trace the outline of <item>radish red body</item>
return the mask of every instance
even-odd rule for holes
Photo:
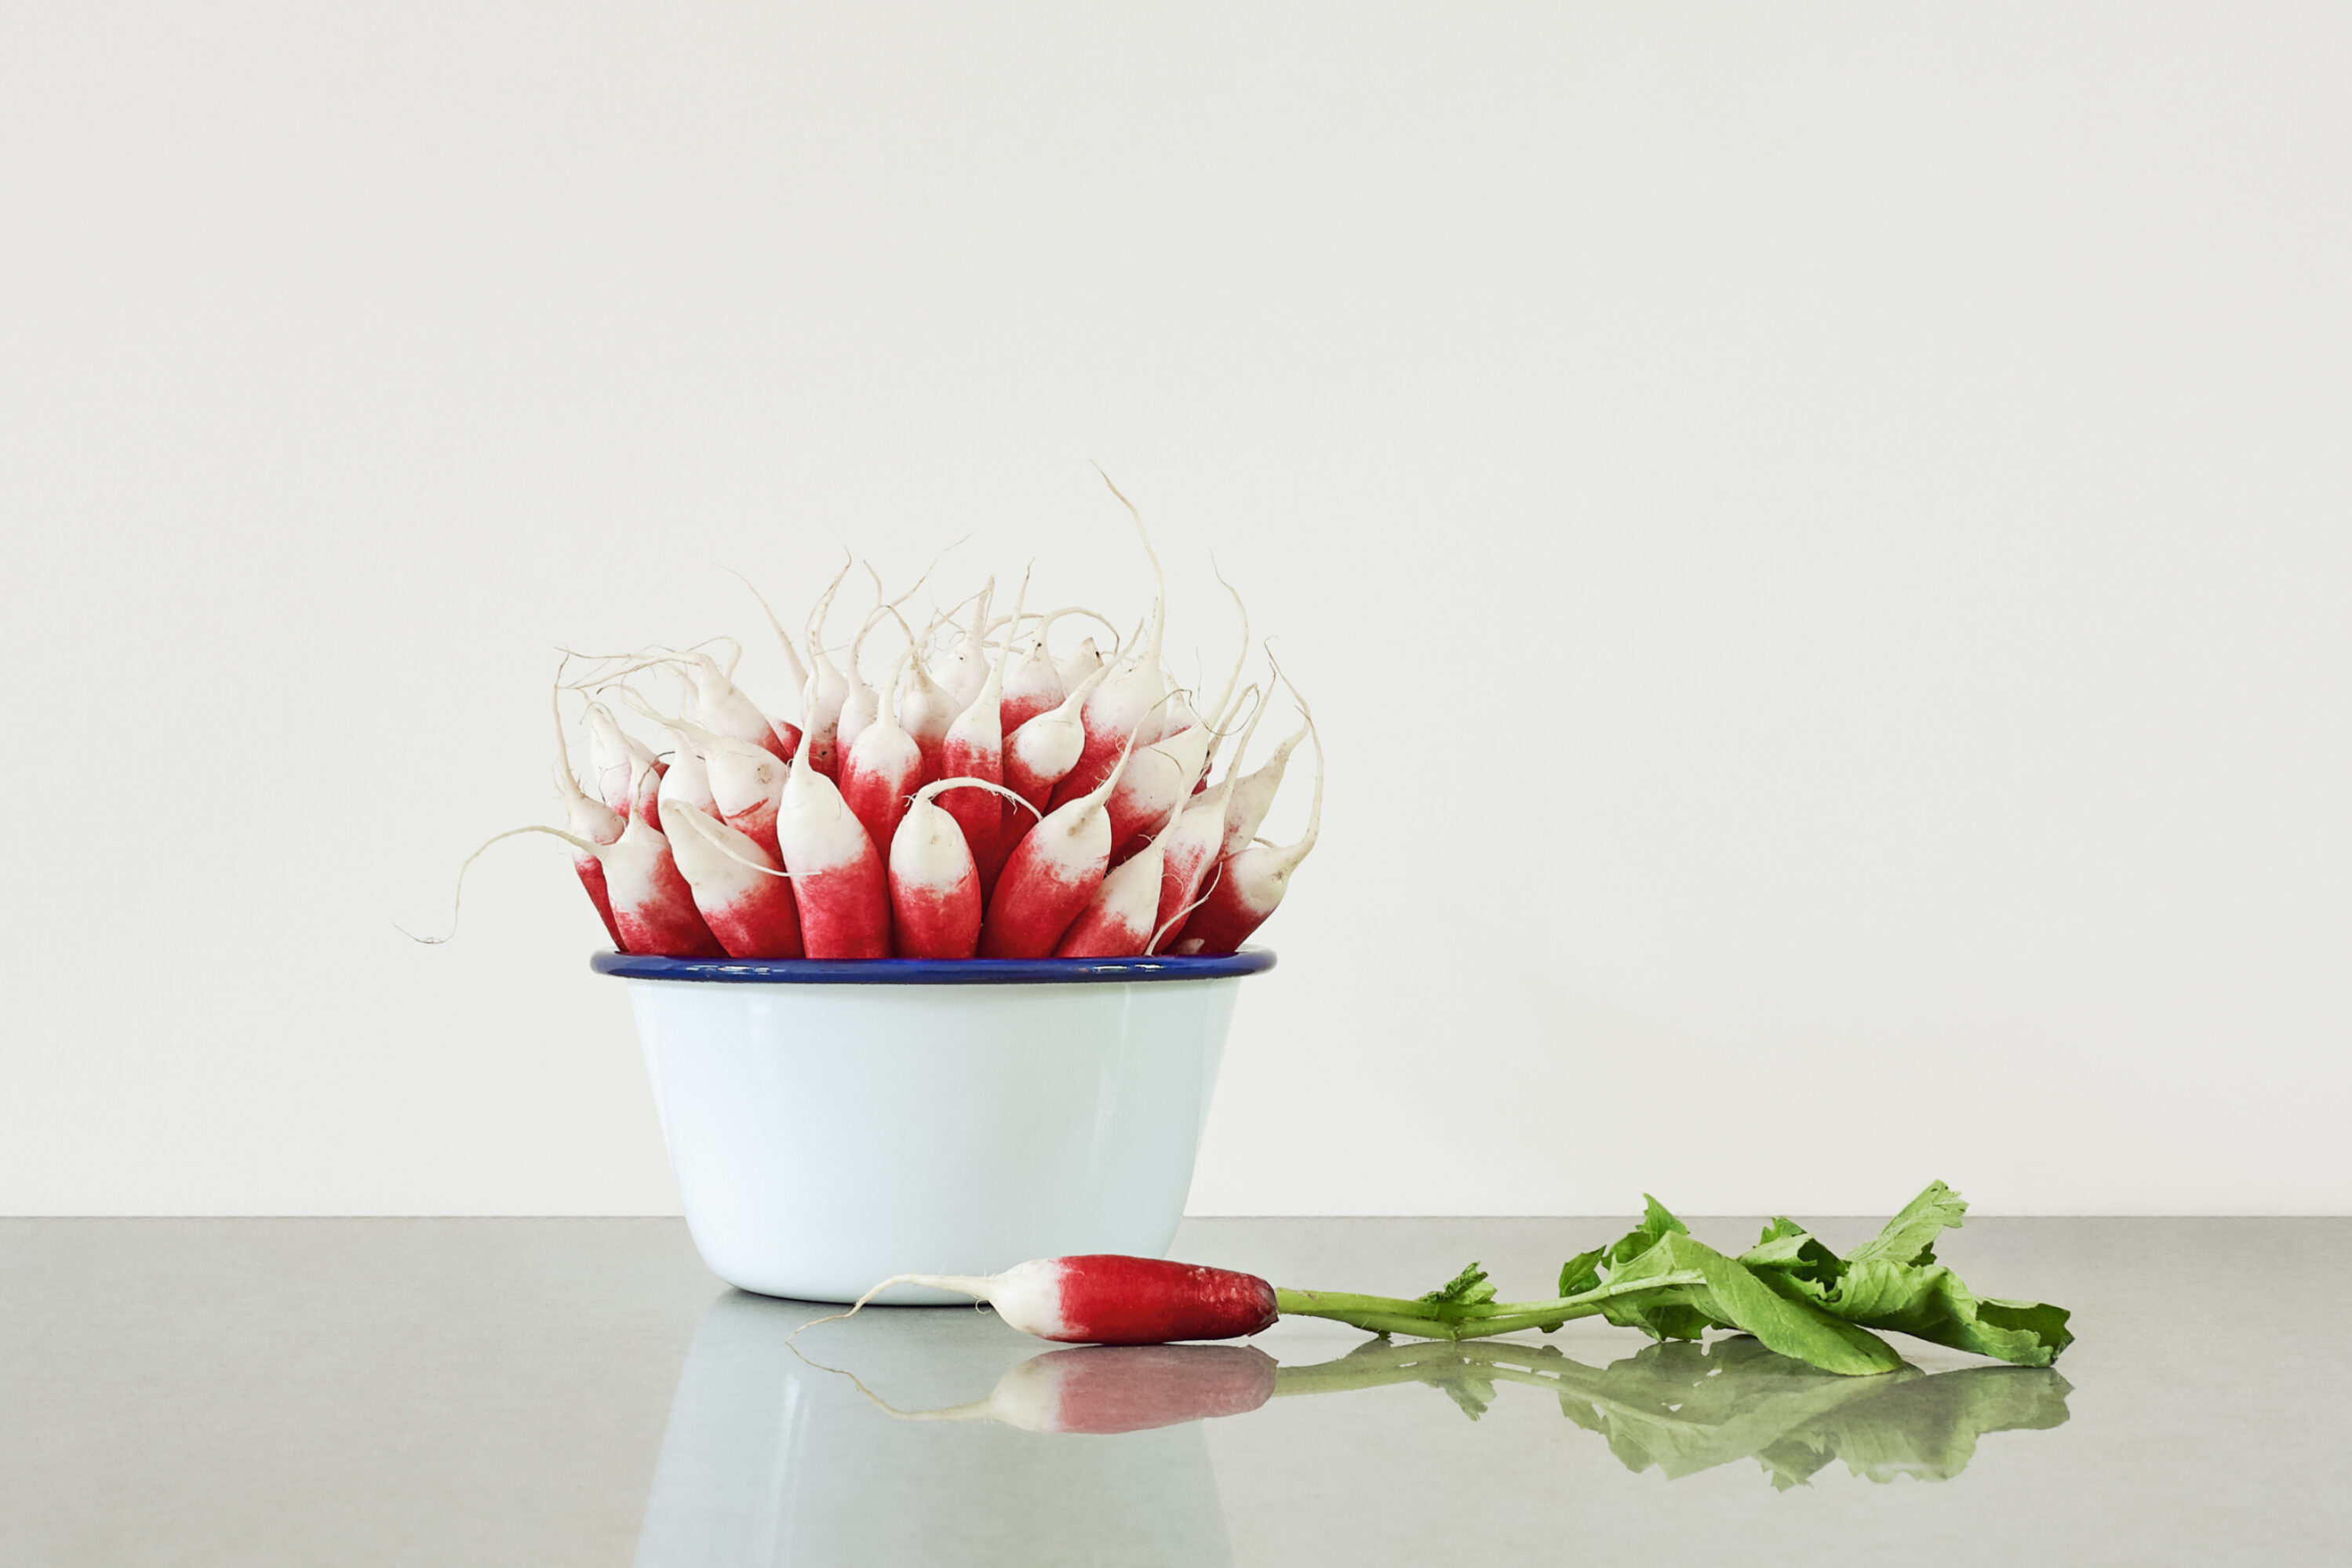
[[[1104,804],[1123,758],[1115,760],[1111,777],[1102,787],[1049,812],[1015,846],[991,896],[982,935],[981,955],[989,957],[1039,957],[1052,954],[1064,934],[1091,901],[1107,871],[1111,845]]]
[[[982,907],[982,882],[975,861],[957,820],[933,799],[944,790],[980,795],[993,802],[1000,788],[983,780],[950,778],[922,787],[913,798],[893,840],[888,862],[894,949],[899,957],[960,959],[973,957],[979,942]]]
[[[813,741],[806,737],[786,777],[775,826],[782,862],[793,875],[805,955],[811,958],[871,959],[890,956],[888,895],[883,862],[867,832],[831,779],[815,770],[811,761]]]
[[[793,958],[803,956],[794,894],[775,856],[753,840],[699,810],[681,805],[665,809],[662,819],[673,857],[690,888],[697,911],[730,956],[740,958]]]
[[[1136,1345],[1246,1337],[1274,1325],[1277,1316],[1275,1289],[1264,1279],[1237,1271],[1121,1255],[1083,1255],[1030,1261],[990,1277],[901,1274],[876,1290],[904,1282],[956,1291],[991,1303],[1008,1324],[1041,1338],[1074,1343]]]
[[[1218,867],[1217,882],[1168,947],[1178,954],[1222,955],[1234,952],[1280,904],[1295,871],[1315,846],[1319,831],[1319,814],[1323,785],[1323,767],[1318,737],[1317,779],[1308,823],[1300,840],[1287,847],[1254,844],[1224,859]],[[1307,721],[1310,735],[1314,725],[1310,715]]]
[[[1055,956],[1076,958],[1124,956],[1146,953],[1157,930],[1166,832],[1150,840],[1142,851],[1108,871],[1087,905],[1055,946]]]
[[[921,786],[922,757],[914,738],[898,721],[890,703],[884,702],[873,721],[845,752],[838,784],[845,801],[865,827],[877,852],[887,863],[897,831],[907,810],[908,799]],[[882,689],[885,694],[896,692],[896,668]]]

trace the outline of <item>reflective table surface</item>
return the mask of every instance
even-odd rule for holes
[[[1046,1346],[971,1308],[885,1309],[786,1336],[830,1309],[738,1294],[704,1271],[677,1220],[0,1220],[0,1563],[1156,1564],[1616,1563],[2334,1563],[2352,1559],[2352,1364],[2331,1311],[2352,1289],[2352,1219],[1974,1219],[1938,1250],[1979,1292],[2047,1299],[2074,1309],[2078,1341],[2053,1370],[2014,1369],[1899,1338],[1912,1368],[1867,1381],[1819,1375],[1737,1337],[1662,1346],[1599,1322],[1456,1345],[1374,1340],[1331,1323],[1286,1322],[1248,1344],[1122,1350]],[[1475,1258],[1513,1294],[1533,1293],[1570,1254],[1625,1229],[1626,1219],[1190,1220],[1175,1253],[1303,1287],[1416,1295]],[[1745,1245],[1755,1221],[1692,1220],[1701,1239]],[[1820,1219],[1812,1227],[1841,1249],[1871,1234],[1874,1221]]]

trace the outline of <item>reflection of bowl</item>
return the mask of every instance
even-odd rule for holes
[[[766,1294],[841,1302],[896,1272],[987,1274],[1027,1259],[1090,1252],[1162,1255],[1181,1218],[1240,977],[1272,967],[1271,953],[1253,950],[1227,956],[1024,961],[738,961],[596,956],[594,968],[626,978],[686,1217],[704,1261],[730,1284]],[[961,1301],[940,1292],[902,1289],[886,1300]]]
[[[681,1371],[635,1559],[638,1568],[723,1564],[1108,1563],[1213,1568],[1233,1561],[1217,1487],[1200,1422],[1114,1437],[1042,1436],[990,1421],[900,1420],[874,1399],[918,1408],[978,1400],[1036,1344],[973,1312],[869,1314],[785,1342],[809,1315],[803,1308],[727,1292],[708,1308]],[[851,1377],[811,1364],[838,1361],[854,1367],[872,1398]]]

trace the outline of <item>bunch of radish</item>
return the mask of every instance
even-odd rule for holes
[[[1130,640],[1083,606],[1030,611],[1025,577],[1004,612],[993,580],[918,630],[904,607],[929,574],[893,599],[875,576],[871,607],[845,645],[825,643],[849,567],[824,589],[797,639],[760,600],[800,688],[798,721],[773,716],[733,682],[740,644],[729,640],[599,659],[574,679],[570,653],[556,680],[556,778],[568,823],[510,830],[561,837],[615,948],[635,955],[742,959],[1022,958],[1231,954],[1272,914],[1318,838],[1323,762],[1310,708],[1269,657],[1266,681],[1241,687],[1249,648],[1246,610],[1233,669],[1209,701],[1174,683],[1165,666],[1165,580],[1140,517],[1121,495],[1155,578],[1151,611]],[[1297,747],[1312,740],[1318,759],[1304,834],[1287,846],[1257,839]],[[1301,723],[1251,772],[1243,768],[1277,682],[1289,690]],[[589,774],[576,776],[562,719],[565,692],[584,702]],[[1055,631],[1088,618],[1115,633],[1106,653],[1091,633],[1056,655]],[[1213,783],[1218,755],[1230,738],[1233,760]]]

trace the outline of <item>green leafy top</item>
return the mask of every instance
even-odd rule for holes
[[[1416,1301],[1434,1307],[1483,1305],[1493,1301],[1496,1290],[1488,1281],[1488,1275],[1477,1262],[1472,1262],[1445,1285],[1421,1296]]]
[[[1847,1263],[1885,1262],[1924,1265],[1935,1263],[1933,1243],[1943,1229],[1961,1228],[1968,1204],[1940,1180],[1934,1182],[1885,1225],[1877,1237],[1845,1254]]]

